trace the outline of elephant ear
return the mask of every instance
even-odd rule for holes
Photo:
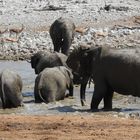
[[[38,61],[37,57],[36,59],[35,56],[31,56],[31,67],[34,68],[36,67],[36,61]]]
[[[101,50],[103,48],[99,47],[92,47],[89,49],[84,51],[84,52],[81,58],[80,63],[80,68],[79,69],[80,75],[91,75],[92,71],[92,66],[94,62],[98,62],[99,58],[100,58]]]
[[[94,53],[95,52],[96,53],[97,52],[96,49],[100,47],[98,47],[86,44],[81,44],[79,48],[79,50],[80,58],[85,57],[89,55]]]
[[[60,66],[59,68],[62,73],[64,74],[67,80],[70,79],[70,82],[73,78],[73,75],[70,69],[69,69],[64,66]]]
[[[37,65],[40,59],[44,54],[45,56],[44,52],[40,52],[42,51],[38,52],[32,56],[31,57],[31,66],[32,68],[36,68]]]
[[[102,49],[102,47],[90,47],[89,49],[85,51],[83,55],[84,57],[88,57],[88,59],[91,59],[92,56],[93,60],[94,60],[100,56]]]
[[[73,75],[71,71],[71,70],[66,68],[66,71],[68,75],[70,78],[71,79],[73,79]]]
[[[68,69],[66,67],[67,77],[67,85],[68,87],[72,84],[70,83],[73,83],[73,76],[72,72]]]
[[[66,59],[67,61],[67,56],[61,53],[55,52],[56,55],[60,64],[63,66],[66,66],[67,68]]]

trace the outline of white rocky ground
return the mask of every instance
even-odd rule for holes
[[[106,44],[112,47],[140,47],[140,0],[0,0],[0,59],[21,59],[30,58],[30,55],[40,50],[53,49],[52,42],[48,30],[53,21],[61,16],[68,17],[72,19],[76,25],[76,32],[74,40],[71,48],[78,45],[80,43],[84,43],[104,45]]]

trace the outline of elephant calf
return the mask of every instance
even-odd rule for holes
[[[49,33],[50,31],[50,35],[52,39],[54,47],[54,51],[60,52],[58,51],[62,50],[60,51],[66,55],[70,54],[69,53],[69,49],[72,43],[74,36],[75,29],[75,25],[70,19],[66,18],[59,17],[61,18],[56,19],[52,25],[51,25],[50,29]]]
[[[16,73],[10,70],[6,69],[2,71],[0,75],[0,96],[2,103],[3,108],[12,108],[12,107],[14,108],[20,106],[24,105],[23,104],[23,99],[21,91],[22,91],[22,80],[20,76]]]
[[[32,56],[31,57],[31,67],[35,69],[35,74],[39,74],[43,69],[47,67],[62,66],[66,66],[66,64],[67,56],[61,53],[55,52],[52,53],[48,51],[46,52],[40,51],[38,52]]]
[[[80,46],[71,53],[67,60],[67,63],[70,68],[81,76],[82,81],[81,84],[81,102],[83,103],[85,100],[85,90],[87,82],[90,76],[91,78],[92,76],[94,83],[94,92],[91,103],[91,108],[93,111],[98,109],[98,106],[102,99],[104,99],[104,109],[108,110],[113,108],[112,107],[112,101],[113,93],[114,91],[124,95],[131,95],[140,97],[140,50],[138,49],[113,49],[105,47],[98,47]]]
[[[69,91],[69,96],[73,96],[73,76],[70,70],[63,66],[57,66],[59,67],[47,68],[46,68],[36,77],[34,90],[35,100],[36,103],[44,102],[47,103],[64,99],[66,90],[67,88]]]

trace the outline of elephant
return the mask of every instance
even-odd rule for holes
[[[35,81],[34,91],[35,103],[39,103],[43,102],[48,103],[64,99],[66,94],[65,93],[67,89],[69,90],[69,94],[68,94],[71,98],[73,95],[73,76],[70,70],[68,69],[64,66],[56,66],[58,67],[46,68],[41,72],[39,74],[36,78]]]
[[[32,56],[31,57],[31,66],[34,70],[35,68],[35,74],[39,74],[43,69],[47,67],[62,66],[66,66],[66,64],[67,56],[61,53],[56,52],[52,52],[46,51],[47,52],[40,51],[36,53]]]
[[[60,52],[60,51],[66,55],[70,54],[69,53],[69,49],[71,45],[74,38],[75,30],[75,25],[69,18],[65,18],[61,17],[57,19],[52,23],[52,24],[49,31],[54,47],[54,51],[59,52]]]
[[[82,105],[84,105],[85,99],[85,91],[87,82],[90,76],[92,78],[94,82],[94,92],[92,97],[91,106],[91,110],[94,111],[98,111],[98,107],[102,99],[103,99],[104,103],[104,110],[111,110],[112,108],[112,103],[113,93],[116,92],[123,95],[130,95],[140,97],[140,84],[139,80],[140,74],[140,49],[136,48],[131,49],[127,48],[121,49],[117,49],[109,47],[96,46],[92,47],[87,45],[81,45],[81,46],[74,49],[72,53],[69,56],[66,63],[74,72],[79,73],[80,76],[82,80],[81,81],[81,89],[80,87],[81,101]]]
[[[0,96],[2,103],[2,105],[3,109],[8,108],[15,108],[19,106],[23,106],[23,103],[22,90],[23,85],[21,77],[15,72],[11,70],[7,69],[4,69],[0,74]]]

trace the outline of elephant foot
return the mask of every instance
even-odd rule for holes
[[[72,96],[68,96],[69,99],[74,99],[74,97]]]
[[[85,100],[81,99],[81,105],[83,106],[87,106],[87,104]]]
[[[69,94],[67,94],[66,93],[65,98],[74,99],[74,97]]]
[[[112,111],[112,108],[103,108],[100,110],[105,111]]]
[[[92,112],[99,112],[101,110],[97,109],[91,109]]]
[[[37,100],[35,100],[35,103],[41,103],[43,101]]]
[[[69,94],[67,94],[66,93],[65,98],[68,98],[69,96]]]

